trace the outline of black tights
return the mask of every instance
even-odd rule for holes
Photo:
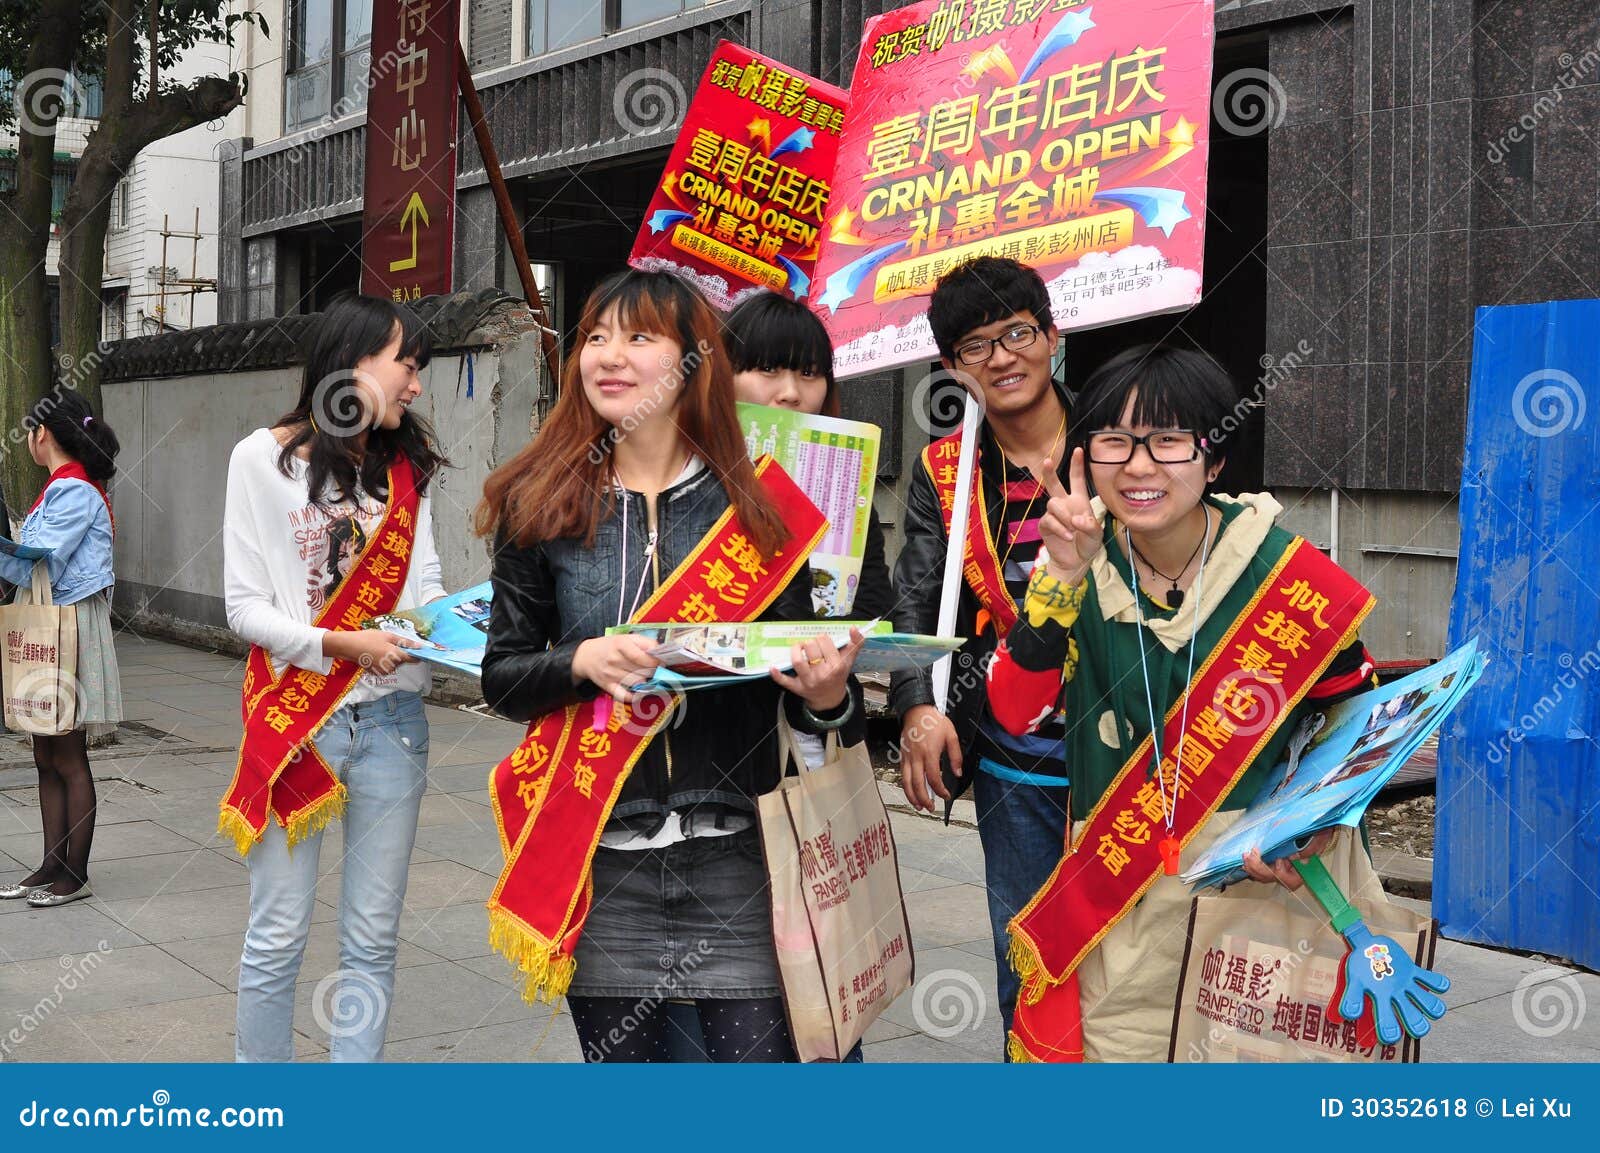
[[[86,732],[81,730],[53,737],[35,735],[32,739],[34,757],[39,776],[39,798],[43,824],[44,856],[42,866],[21,883],[32,886],[47,886],[58,895],[72,894],[88,882],[88,867],[96,816],[96,792],[88,761]]]
[[[668,1062],[670,1030],[674,1028],[663,1001],[647,998],[573,996],[567,999],[586,1062]],[[701,999],[696,1001],[707,1056],[713,1062],[773,1063],[795,1061],[782,1001],[778,998],[757,999]]]

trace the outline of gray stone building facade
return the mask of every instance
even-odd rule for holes
[[[1584,0],[1227,0],[1218,5],[1204,303],[1190,312],[1068,336],[1069,379],[1133,340],[1183,340],[1217,355],[1254,400],[1249,438],[1224,477],[1230,488],[1271,488],[1288,508],[1288,523],[1332,551],[1384,601],[1367,632],[1380,660],[1440,656],[1455,567],[1456,513],[1475,307],[1600,294],[1600,4]],[[732,39],[839,85],[849,85],[863,20],[896,5],[882,0],[763,0],[571,6],[599,12],[598,37],[550,50],[558,0],[466,0],[467,48],[532,260],[549,271],[556,325],[565,330],[588,287],[624,261],[683,111],[675,92],[691,92],[717,40]],[[221,298],[222,319],[250,320],[314,309],[357,282],[364,127],[359,113],[257,145],[247,138],[226,145],[222,175]],[[481,162],[464,117],[458,143],[457,288],[517,287]],[[905,371],[847,385],[848,408],[890,430],[879,510],[893,530],[896,486],[927,436],[926,421],[902,419],[920,372]],[[642,128],[622,94],[653,76],[669,113]],[[676,9],[668,18],[629,27],[628,12]]]

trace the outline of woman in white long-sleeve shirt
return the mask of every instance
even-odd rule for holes
[[[429,689],[428,667],[404,651],[412,643],[387,632],[358,627],[371,614],[412,608],[443,595],[427,487],[443,461],[426,421],[411,412],[431,350],[428,334],[404,307],[377,297],[338,300],[324,315],[312,338],[298,404],[271,428],[257,429],[235,447],[230,461],[224,529],[226,606],[230,627],[254,647],[245,689],[245,735],[237,774],[222,804],[221,826],[245,852],[251,880],[250,910],[239,974],[236,1054],[240,1061],[292,1059],[294,988],[310,929],[323,825],[334,816],[344,817],[344,857],[339,922],[340,970],[321,995],[332,998],[331,1059],[358,1061],[380,1058],[392,994],[398,927],[427,768],[428,730],[421,696]]]

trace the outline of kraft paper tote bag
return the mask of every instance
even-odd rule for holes
[[[4,636],[3,666],[0,670],[4,700],[3,719],[7,729],[37,735],[53,736],[72,732],[77,722],[77,629],[76,606],[54,606],[45,561],[35,562],[32,580],[33,604],[11,604],[0,608],[0,622]]]
[[[1175,1011],[1169,1058],[1172,1062],[1417,1062],[1421,1043],[1403,1032],[1399,1044],[1386,1045],[1328,1011],[1347,946],[1308,894],[1291,894],[1280,886],[1243,882],[1220,894],[1205,893],[1192,900],[1184,965]],[[1436,939],[1434,923],[1380,897],[1373,900],[1352,899],[1373,932],[1390,936],[1422,967],[1431,969]]]
[[[774,935],[792,1039],[801,1061],[840,1061],[890,1003],[913,984],[913,955],[893,836],[865,743],[841,749],[833,733],[826,738],[824,765],[809,772],[780,706],[779,731],[785,766],[796,765],[799,773],[785,776],[776,790],[758,798],[761,835],[771,888]]]

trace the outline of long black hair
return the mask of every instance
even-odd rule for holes
[[[90,405],[78,392],[58,389],[37,401],[23,423],[25,428],[43,427],[48,430],[61,450],[82,465],[91,479],[103,487],[116,474],[115,459],[120,450],[120,442],[109,424],[94,414]]]
[[[292,476],[297,450],[309,444],[308,488],[312,502],[320,506],[354,500],[358,489],[373,497],[387,498],[386,469],[399,454],[407,457],[415,469],[417,492],[423,495],[437,470],[450,462],[436,450],[433,430],[424,418],[406,410],[397,429],[364,426],[364,409],[354,372],[361,359],[380,353],[399,334],[398,358],[413,357],[422,369],[432,357],[431,334],[405,306],[381,297],[350,295],[335,299],[309,336],[300,396],[294,408],[279,419],[275,426],[292,431],[279,456],[278,467],[285,476]],[[358,435],[365,430],[365,452],[357,452]]]
[[[734,372],[789,370],[823,376],[827,383],[822,409],[823,415],[839,416],[839,404],[833,368],[833,349],[826,328],[813,312],[803,304],[770,290],[748,296],[728,314],[724,331],[724,341]]]

